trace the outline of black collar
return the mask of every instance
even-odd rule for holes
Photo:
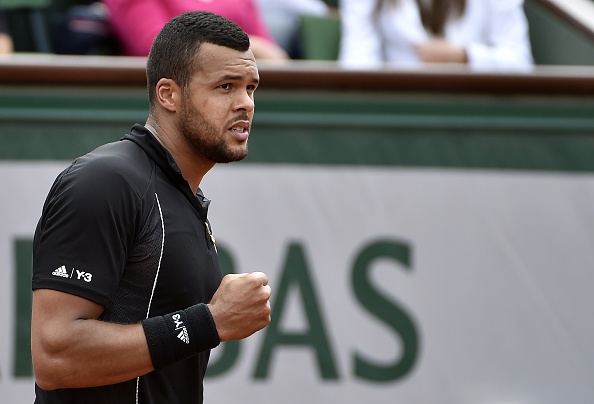
[[[203,220],[206,221],[210,201],[203,194],[199,187],[195,196],[186,180],[185,180],[179,167],[170,153],[156,138],[147,128],[139,124],[135,124],[129,133],[124,136],[121,140],[129,140],[133,142],[143,149],[146,153],[172,182],[187,198],[201,215]]]

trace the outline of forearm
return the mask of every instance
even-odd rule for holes
[[[242,339],[265,327],[270,321],[270,289],[266,275],[262,273],[225,276],[209,304],[199,304],[162,316],[152,317],[136,324],[125,325],[105,322],[97,320],[104,310],[103,306],[89,300],[70,294],[49,289],[36,289],[33,294],[33,301],[31,337],[33,362],[37,384],[45,390],[88,387],[119,383],[165,367],[177,361],[216,346],[222,340]]]
[[[428,63],[451,63],[464,64],[468,62],[468,58],[466,50],[464,47],[454,45],[442,39],[434,39],[421,44],[420,44],[415,47],[421,61]]]
[[[97,386],[125,381],[152,371],[152,365],[145,336],[141,324],[122,325],[96,320],[105,309],[101,305],[74,295],[49,289],[35,289],[33,295],[33,304],[31,328],[31,343],[33,364],[37,383],[42,389],[49,390],[60,388]]]
[[[73,322],[68,326],[58,324],[44,328],[43,332],[33,336],[33,358],[37,383],[44,389],[87,387],[119,383],[145,374],[153,370],[144,332],[140,324],[124,325],[109,323],[91,319],[81,319]]]

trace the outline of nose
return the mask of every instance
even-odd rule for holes
[[[254,110],[255,106],[254,98],[253,97],[253,93],[250,93],[246,91],[245,92],[241,92],[239,97],[238,98],[235,110],[243,110],[247,112],[251,112]]]

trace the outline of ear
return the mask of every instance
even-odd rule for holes
[[[161,78],[156,85],[156,97],[159,104],[164,108],[170,112],[176,112],[179,106],[179,103],[181,99],[181,88],[174,80],[166,78]]]

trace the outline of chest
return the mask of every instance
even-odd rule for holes
[[[163,236],[161,260],[159,264],[159,273],[154,296],[153,308],[158,311],[167,312],[199,303],[206,303],[210,301],[221,280],[221,272],[217,254],[205,221],[205,216],[199,213],[190,201],[180,192],[170,187],[165,188],[161,187],[162,191],[159,196],[159,204]]]

